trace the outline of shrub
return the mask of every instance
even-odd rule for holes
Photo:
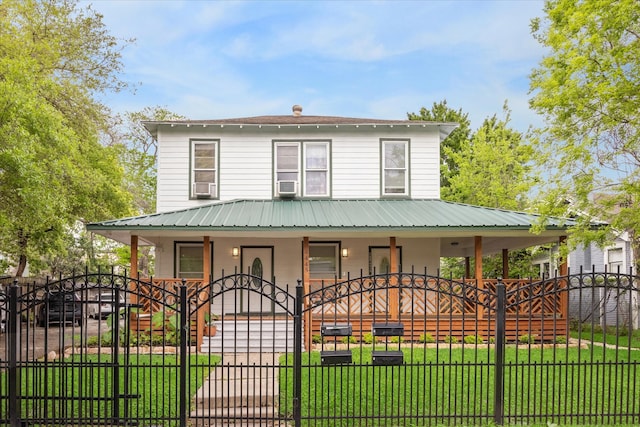
[[[404,338],[401,336],[394,336],[390,338],[390,342],[393,343],[400,343],[404,342]]]
[[[314,334],[312,337],[312,343],[319,344],[317,343],[322,343],[323,340],[321,335],[319,334]]]
[[[87,338],[86,345],[87,347],[110,346],[112,345],[111,332],[106,332],[108,333],[105,333],[100,336],[91,336]]]
[[[357,339],[355,337],[351,336],[343,336],[340,341],[344,344],[351,343],[357,343]]]
[[[519,335],[518,341],[522,344],[534,344],[536,340],[534,335],[524,334],[520,336]]]
[[[419,336],[419,342],[422,343],[435,343],[436,341],[434,337],[429,333],[424,333]]]
[[[468,335],[464,337],[464,343],[469,344],[481,344],[485,342],[481,336],[472,335]]]
[[[454,344],[459,342],[458,338],[454,336],[450,336],[448,335],[444,337],[444,341],[445,343]]]
[[[362,342],[366,344],[371,344],[374,342],[374,338],[373,334],[369,332],[362,335]]]
[[[567,342],[567,337],[562,335],[559,335],[555,337],[555,343],[560,344],[566,344]]]

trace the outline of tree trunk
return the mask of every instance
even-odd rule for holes
[[[18,263],[15,275],[15,277],[22,277],[26,268],[27,264],[26,247],[27,249],[27,237],[24,233],[23,230],[19,230],[18,233],[19,256]]]

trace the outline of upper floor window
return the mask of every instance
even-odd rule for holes
[[[191,197],[198,198],[212,198],[217,197],[218,192],[217,183],[218,141],[191,141],[191,156],[192,160],[191,181]]]
[[[409,181],[408,156],[408,141],[388,140],[382,140],[382,195],[409,195],[408,185]]]
[[[306,197],[329,196],[329,143],[320,141],[304,141],[302,142],[276,142],[275,147],[275,193],[281,197],[301,195]]]

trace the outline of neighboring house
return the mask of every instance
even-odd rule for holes
[[[570,319],[581,319],[589,322],[593,320],[603,326],[613,326],[630,325],[634,328],[640,327],[638,312],[638,301],[630,301],[627,294],[608,293],[599,287],[593,295],[584,290],[570,293],[568,311]],[[580,246],[569,253],[567,260],[569,272],[575,274],[583,272],[600,274],[606,271],[612,273],[629,273],[632,265],[632,254],[631,243],[627,232],[623,232],[616,237],[611,245],[603,248],[594,243],[587,246]],[[558,271],[558,245],[552,245],[546,249],[541,251],[533,260],[533,264],[538,267],[541,277],[553,277]]]
[[[440,144],[457,125],[453,123],[315,116],[302,116],[300,107],[294,106],[292,115],[213,120],[149,121],[142,123],[158,143],[157,214],[113,220],[87,225],[89,230],[133,246],[152,245],[156,247],[156,277],[202,279],[232,273],[237,269],[293,286],[302,279],[306,291],[321,286],[322,280],[344,279],[379,272],[413,271],[436,275],[441,257],[475,257],[558,241],[566,234],[564,221],[551,220],[544,231],[532,235],[530,228],[538,219],[535,215],[440,201]],[[275,307],[258,299],[247,298],[226,299],[223,307],[213,307],[218,313],[271,312]],[[482,265],[475,264],[470,276],[482,277]]]

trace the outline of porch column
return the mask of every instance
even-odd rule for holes
[[[210,264],[211,255],[210,238],[209,236],[203,236],[203,283],[199,286],[202,290],[198,292],[198,297],[200,301],[209,301],[210,291],[208,285],[211,277]],[[201,348],[204,333],[205,321],[205,313],[210,312],[211,310],[210,304],[204,304],[198,311],[196,315],[196,338],[197,348]]]
[[[211,274],[210,267],[211,253],[210,240],[210,236],[204,236],[203,239],[203,278],[205,284],[209,282]]]
[[[475,267],[475,277],[478,289],[479,290],[484,290],[483,274],[482,263],[482,236],[474,236],[474,245]],[[477,310],[476,314],[477,318],[477,321],[483,321],[484,315],[484,311],[481,305],[477,305]],[[478,323],[481,325],[483,323]]]
[[[475,260],[475,278],[477,279],[480,286],[482,281],[483,276],[482,261],[482,236],[475,236],[474,248],[475,254],[474,252]]]
[[[389,300],[389,310],[390,320],[399,320],[399,289],[395,288],[389,290],[388,296]],[[390,251],[390,273],[398,273],[398,263],[397,254],[396,237],[390,237],[390,241],[389,245]],[[396,276],[391,276],[389,286],[395,286],[398,284]]]
[[[137,235],[131,235],[131,242],[130,247],[131,251],[130,266],[130,273],[131,277],[138,279],[138,249],[139,239]]]
[[[508,260],[509,262],[508,255],[508,249],[502,249],[502,275],[503,279],[509,278],[509,265]]]
[[[310,291],[310,277],[309,254],[309,237],[303,237],[303,245],[302,252],[303,264],[303,283],[304,295],[308,295]],[[306,351],[311,351],[313,326],[312,323],[312,314],[310,310],[306,310],[304,317],[304,344]],[[308,302],[306,299],[303,303],[304,309],[308,308]]]
[[[130,242],[130,250],[131,254],[130,259],[130,271],[129,276],[134,279],[138,279],[138,249],[139,239],[137,235],[131,235]],[[137,291],[138,283],[134,281],[129,283],[130,297],[130,304],[136,304],[138,301]]]
[[[561,292],[560,301],[560,315],[566,319],[567,323],[567,334],[569,330],[568,320],[568,306],[569,302],[568,295],[568,291],[566,292]],[[558,273],[560,277],[566,277],[568,273],[568,266],[566,257],[562,257],[560,260]],[[562,235],[559,239],[559,253],[561,250],[561,248],[566,242],[567,237]],[[559,283],[560,288],[567,288],[568,284],[567,280],[564,280]]]

